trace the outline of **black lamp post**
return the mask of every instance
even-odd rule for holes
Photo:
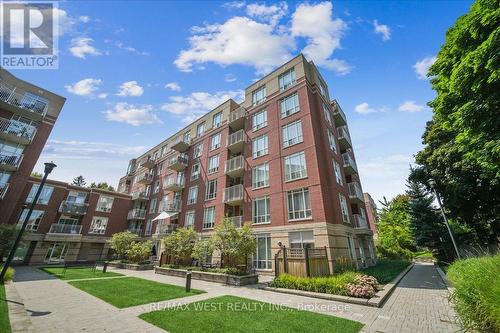
[[[34,198],[31,203],[30,208],[24,220],[20,231],[19,232],[7,259],[0,274],[0,283],[3,283],[4,276],[7,270],[10,265],[19,244],[27,225],[36,204],[43,188],[45,183],[48,176],[57,165],[52,162],[45,163],[44,175],[41,181]]]
[[[429,184],[438,202],[442,216],[449,233],[451,240],[453,244],[456,255],[459,260],[461,258],[460,254],[458,250],[458,247],[455,241],[452,231],[450,227],[442,205],[441,199],[436,189],[436,183],[433,179],[429,179]]]

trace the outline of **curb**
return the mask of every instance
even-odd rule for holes
[[[16,288],[12,282],[5,285],[6,301],[8,305],[8,312],[11,329],[12,333],[19,332],[34,333],[36,332],[28,315],[24,305],[23,301],[19,295]]]
[[[454,288],[451,285],[444,272],[439,265],[435,265],[435,267],[442,280],[446,286],[449,292],[452,292]]]
[[[395,288],[402,278],[413,268],[415,264],[411,263],[405,270],[400,273],[397,277],[387,284],[386,285],[385,284],[383,289],[376,293],[376,295],[372,298],[368,300],[368,305],[376,307],[382,307],[382,306],[386,300],[392,293]],[[373,300],[376,299],[378,300]]]

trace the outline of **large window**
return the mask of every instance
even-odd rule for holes
[[[197,137],[201,137],[204,134],[205,130],[205,122],[198,124],[196,129],[196,133]]]
[[[47,205],[50,199],[53,192],[54,188],[53,186],[44,185],[44,186],[38,199],[38,204],[40,204]],[[26,200],[27,204],[33,202],[35,195],[38,190],[39,186],[39,184],[33,184],[31,188],[30,192]]]
[[[213,179],[208,182],[206,190],[206,195],[205,199],[208,200],[214,199],[216,198],[217,188],[217,179]]]
[[[341,211],[342,217],[344,223],[350,223],[346,197],[343,195],[339,193],[339,198]]]
[[[271,241],[271,237],[270,234],[256,234],[257,245],[256,252],[253,258],[253,269],[272,269]]]
[[[330,112],[326,104],[324,103],[322,104],[323,108],[323,111],[325,119],[326,120],[328,124],[332,125],[332,117]]]
[[[309,192],[308,188],[304,188],[300,189],[287,192],[288,202],[288,220],[296,220],[310,218],[312,215],[310,203]]]
[[[338,162],[334,159],[332,159],[333,163],[334,170],[335,172],[336,182],[341,185],[343,185],[342,176],[340,166]]]
[[[253,91],[252,96],[253,105],[257,105],[265,101],[266,97],[266,88],[267,87],[263,86]]]
[[[264,155],[268,154],[268,136],[266,135],[261,135],[253,140],[252,145],[252,152],[253,158],[257,158]]]
[[[299,100],[298,95],[299,94],[295,93],[294,94],[286,97],[281,100],[280,104],[281,114],[281,118],[284,118],[290,115],[300,111]]]
[[[200,164],[198,163],[194,164],[193,163],[191,170],[191,180],[197,180],[199,178],[200,174]]]
[[[213,150],[220,148],[221,144],[221,133],[217,133],[217,134],[212,135],[211,140],[211,145],[210,149]]]
[[[146,224],[145,231],[145,235],[151,235],[152,233],[152,226],[153,224],[151,219],[147,219]]]
[[[195,211],[193,210],[186,212],[185,217],[184,227],[194,227],[195,219]]]
[[[101,217],[95,216],[92,221],[89,231],[89,233],[94,234],[104,234],[106,230],[108,219],[107,217]]]
[[[203,229],[210,229],[214,227],[215,217],[215,207],[213,206],[211,207],[209,207],[205,208],[204,212]]]
[[[285,181],[290,181],[307,177],[307,170],[306,163],[305,154],[303,151],[284,157],[285,173]]]
[[[203,147],[203,143],[199,143],[194,146],[193,153],[193,158],[197,158],[201,156],[202,155]]]
[[[332,151],[337,152],[337,148],[334,135],[328,128],[327,130],[329,145]]]
[[[198,186],[193,186],[189,188],[188,193],[187,204],[193,204],[197,202],[198,190]]]
[[[267,223],[271,222],[270,221],[270,201],[269,197],[265,197],[257,198],[253,200],[252,211],[252,220],[254,224]]]
[[[303,138],[301,122],[300,120],[293,122],[284,126],[283,126],[282,130],[283,142],[283,148],[284,148],[303,142]]]
[[[252,116],[252,130],[255,131],[266,126],[267,126],[267,110],[264,109],[256,113]]]
[[[96,209],[97,211],[106,212],[111,212],[112,207],[114,200],[114,198],[112,197],[100,195]]]
[[[209,157],[208,164],[208,174],[211,174],[217,172],[219,169],[219,155],[216,155]]]
[[[279,84],[280,90],[282,90],[286,89],[294,84],[295,82],[296,77],[295,76],[295,72],[294,68],[292,68],[279,76]]]
[[[212,123],[213,128],[216,128],[220,126],[222,122],[222,112],[223,111],[219,112],[213,116]]]
[[[149,209],[149,213],[153,213],[156,212],[157,202],[157,198],[152,198],[150,204]]]
[[[159,193],[160,187],[160,180],[156,180],[154,187],[154,190],[153,190],[155,194],[158,193]]]
[[[66,199],[67,202],[75,203],[77,204],[81,204],[85,203],[86,198],[87,194],[86,192],[70,191]]]
[[[268,163],[264,163],[253,168],[252,171],[252,189],[256,189],[264,187],[269,186],[269,165]]]
[[[44,213],[44,211],[40,210],[33,210],[25,230],[34,231],[36,231],[43,217]],[[29,209],[23,209],[23,210],[19,219],[18,222],[21,225],[26,217],[28,213]]]
[[[289,235],[290,247],[293,248],[314,248],[314,239],[313,232],[314,231],[310,230],[308,231],[290,232]]]
[[[348,234],[347,233],[346,237],[348,248],[351,259],[355,261],[357,260],[355,248],[354,241],[352,235]]]

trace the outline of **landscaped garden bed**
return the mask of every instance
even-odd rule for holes
[[[140,318],[171,333],[190,333],[223,332],[241,333],[256,332],[278,332],[355,333],[360,331],[363,325],[358,322],[332,316],[270,304],[233,296],[223,296],[193,303],[184,306],[168,308],[163,310],[142,314]]]
[[[110,261],[112,262],[108,262],[108,266],[116,268],[125,269],[135,270],[139,271],[146,270],[152,270],[155,266],[151,263],[143,263],[139,264],[126,262],[118,261]]]
[[[124,276],[118,273],[112,272],[107,272],[103,273],[102,270],[89,268],[90,267],[71,267],[64,269],[64,267],[42,267],[41,270],[58,278],[62,280],[92,279],[97,278]]]
[[[188,270],[188,268],[192,270],[192,279],[202,280],[207,281],[239,286],[258,283],[258,274],[248,274],[226,269],[203,269],[199,267],[188,267],[177,268],[177,266],[165,265],[161,267],[155,267],[155,273],[181,277],[185,277]]]

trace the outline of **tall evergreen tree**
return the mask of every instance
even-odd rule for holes
[[[74,178],[72,183],[73,185],[82,187],[86,185],[86,181],[84,177],[81,175],[78,176]]]

